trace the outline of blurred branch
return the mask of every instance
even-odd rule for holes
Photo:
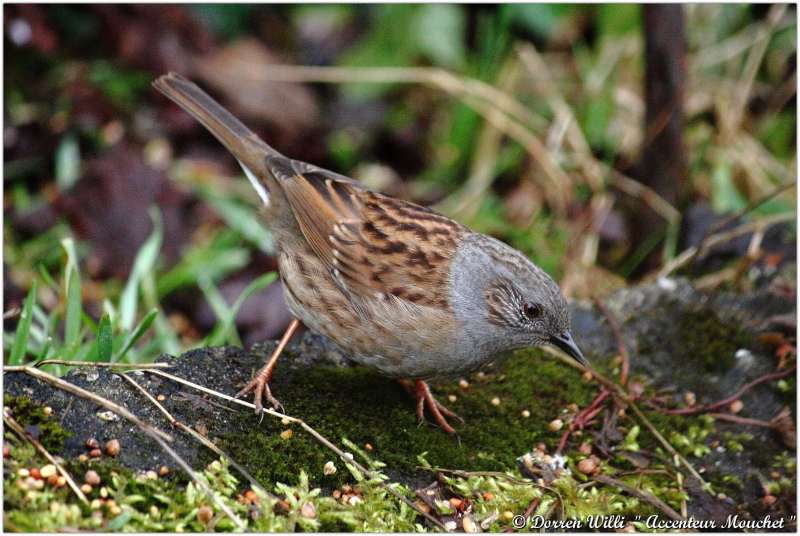
[[[572,193],[570,187],[574,183],[545,146],[526,124],[535,129],[544,129],[547,123],[510,96],[482,81],[458,76],[439,68],[360,68],[271,65],[265,69],[261,66],[254,67],[259,70],[258,75],[250,75],[264,81],[342,83],[420,83],[433,86],[459,99],[499,130],[519,143],[526,150],[542,169],[550,184],[545,190],[549,195],[548,201],[557,212],[564,213]],[[499,109],[503,114],[496,114]]]
[[[772,35],[787,9],[787,4],[773,4],[768,13],[765,21],[758,26],[756,43],[752,47],[743,70],[742,77],[734,90],[734,102],[722,122],[723,136],[731,136],[737,131],[742,119],[758,69],[764,57]]]

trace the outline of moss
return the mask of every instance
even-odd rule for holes
[[[4,396],[4,406],[10,409],[15,420],[24,428],[28,429],[44,448],[50,452],[58,452],[65,442],[72,434],[63,428],[50,416],[46,414],[44,407],[33,402],[29,397],[23,395],[15,397]]]
[[[426,459],[435,466],[478,470],[506,470],[515,468],[515,460],[541,442],[553,448],[562,434],[548,431],[548,423],[559,416],[564,408],[572,402],[584,407],[596,396],[596,385],[583,380],[576,371],[536,350],[522,351],[513,359],[490,368],[485,375],[473,377],[468,389],[462,389],[454,382],[443,382],[433,387],[438,399],[466,420],[452,422],[460,434],[460,443],[428,423],[417,426],[414,402],[399,384],[360,367],[331,369],[315,367],[303,371],[303,381],[293,381],[287,390],[278,394],[290,413],[302,418],[324,436],[338,443],[343,437],[360,446],[369,444],[374,448],[372,454],[387,465],[387,473],[394,478],[415,473],[417,454],[426,453]],[[262,482],[296,483],[300,467],[308,471],[313,484],[325,488],[334,488],[351,479],[329,450],[321,447],[301,428],[294,426],[291,439],[283,439],[279,433],[288,427],[268,418],[256,427],[254,415],[240,414],[234,417],[248,433],[220,438],[219,446],[236,460],[245,460],[245,466]],[[340,470],[336,474],[327,476],[322,473],[323,464],[332,459]],[[525,419],[519,414],[525,409],[531,412],[530,418]],[[501,400],[497,407],[489,403],[495,396]],[[458,398],[454,403],[447,403],[448,394]]]
[[[706,373],[724,372],[735,366],[735,353],[738,349],[750,346],[753,338],[737,323],[727,323],[722,321],[714,311],[708,308],[688,309],[675,303],[666,303],[663,308],[653,308],[660,315],[670,318],[670,322],[674,322],[674,330],[652,331],[650,339],[644,339],[639,348],[641,354],[646,355],[658,350],[663,351],[670,355],[680,355],[683,363],[691,364]],[[676,314],[670,314],[670,310],[676,310]]]

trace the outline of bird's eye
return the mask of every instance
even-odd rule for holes
[[[529,318],[534,319],[540,316],[540,310],[539,306],[534,303],[530,302],[526,302],[523,307],[523,311],[525,315]]]

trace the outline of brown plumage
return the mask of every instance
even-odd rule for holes
[[[417,415],[422,420],[425,406],[448,433],[456,434],[445,418],[455,416],[434,399],[424,380],[452,377],[472,372],[486,363],[508,357],[515,349],[541,344],[554,343],[575,357],[584,360],[569,334],[569,318],[566,302],[552,279],[516,250],[429,209],[372,190],[344,176],[284,156],[276,152],[192,82],[172,73],[159,78],[153,85],[189,112],[214,134],[237,159],[264,203],[264,213],[273,233],[285,299],[294,316],[314,330],[329,337],[358,362],[393,378],[415,380],[402,383],[418,400]],[[262,396],[278,407],[267,385],[276,360],[298,323],[293,322],[270,361],[237,397],[255,389],[255,405],[260,410]]]

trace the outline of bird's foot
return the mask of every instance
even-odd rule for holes
[[[254,379],[244,388],[233,397],[237,399],[254,390],[254,403],[257,414],[262,414],[263,408],[263,404],[262,400],[266,400],[277,411],[284,413],[284,409],[281,403],[272,395],[269,383],[274,367],[269,364],[261,368]]]
[[[446,418],[455,418],[463,422],[462,418],[447,408],[436,399],[432,394],[428,385],[425,381],[415,380],[412,384],[405,380],[397,380],[417,402],[416,413],[420,425],[424,422],[424,411],[426,406],[436,422],[443,430],[454,438],[459,439],[457,433],[453,427],[448,423]]]

